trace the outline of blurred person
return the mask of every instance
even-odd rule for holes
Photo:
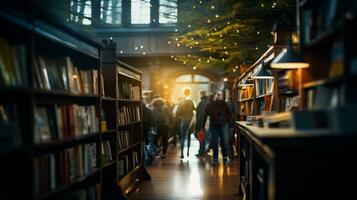
[[[227,134],[227,154],[231,162],[232,161],[234,160],[234,127],[234,120],[230,120],[229,125],[228,123]],[[232,115],[235,113],[234,108],[234,104],[232,100],[232,97],[229,97],[227,100],[227,104]]]
[[[201,128],[201,124],[203,120],[203,116],[205,111],[205,109],[208,103],[208,98],[207,94],[205,90],[200,90],[199,93],[200,101],[197,106],[196,111],[196,116],[195,131],[195,135],[198,140],[197,133]],[[198,156],[203,156],[205,151],[205,139],[207,131],[204,128],[204,138],[201,142],[200,140],[200,146],[197,154],[195,155]]]
[[[165,99],[158,97],[153,99],[151,103],[152,107],[152,109],[151,107],[154,122],[157,134],[156,137],[156,144],[158,144],[160,137],[163,148],[162,151],[161,158],[166,158],[166,154],[168,145],[168,139],[169,125],[171,121],[170,111],[169,110],[165,103]]]
[[[154,160],[156,152],[155,137],[156,133],[154,127],[155,125],[153,120],[153,116],[151,110],[146,106],[142,102],[143,116],[143,133],[145,141],[144,156],[144,164],[146,165],[150,165],[153,160]]]
[[[218,165],[218,140],[219,140],[222,152],[223,158],[223,163],[226,164],[227,162],[226,137],[225,137],[227,125],[231,120],[231,114],[229,108],[227,104],[223,99],[223,95],[221,91],[216,91],[214,95],[213,101],[209,103],[206,107],[201,125],[202,131],[205,127],[206,122],[208,117],[210,117],[210,130],[212,134],[213,154],[213,160],[212,165]]]
[[[184,149],[184,145],[186,137],[187,137],[187,157],[189,156],[190,140],[190,136],[192,132],[192,128],[194,120],[194,115],[195,105],[194,101],[190,98],[191,93],[191,89],[190,88],[186,88],[183,90],[184,98],[179,105],[177,109],[177,116],[179,116],[181,121],[180,124],[180,138],[181,154],[181,158],[185,158],[183,153]]]
[[[181,97],[180,96],[177,103],[173,105],[172,109],[173,125],[173,131],[172,129],[173,135],[173,145],[176,146],[177,139],[177,135],[180,135],[180,122],[181,122],[180,118],[177,114],[177,110],[179,105],[181,102],[183,98]]]

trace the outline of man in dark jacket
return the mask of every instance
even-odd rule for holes
[[[213,165],[218,165],[218,140],[219,138],[222,151],[224,165],[227,161],[226,141],[225,136],[227,125],[232,119],[231,113],[227,104],[223,99],[222,91],[215,92],[213,101],[209,103],[206,107],[201,125],[201,129],[204,129],[208,115],[210,118],[210,129],[212,133],[213,141],[212,140],[213,146]]]
[[[196,118],[195,131],[195,135],[197,139],[197,133],[201,128],[201,123],[202,123],[205,110],[206,107],[208,103],[208,97],[205,90],[201,90],[199,94],[201,99],[196,108]],[[200,145],[198,153],[196,156],[202,156],[204,155],[205,145],[205,139],[203,139],[200,143]]]

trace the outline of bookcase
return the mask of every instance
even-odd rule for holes
[[[271,70],[272,76],[275,78],[271,79],[252,79],[251,77],[256,73],[262,68],[262,63],[264,62],[268,65],[281,51],[284,46],[277,44],[271,46],[261,57],[235,80],[234,87],[235,88],[234,97],[236,104],[237,108],[236,119],[239,121],[243,120],[247,120],[247,116],[256,116],[262,114],[265,110],[265,112],[274,111],[279,111],[281,106],[280,104],[280,100],[282,97],[278,87],[279,83],[278,82],[282,76],[281,70]]]
[[[103,81],[102,114],[107,122],[107,130],[105,130],[102,137],[111,144],[112,160],[116,162],[114,165],[106,168],[103,172],[103,193],[105,197],[109,197],[113,194],[120,193],[121,197],[126,199],[130,198],[132,193],[140,182],[145,179],[151,179],[143,164],[143,150],[142,117],[142,76],[141,72],[121,61],[116,58],[116,45],[112,40],[105,41],[105,45],[102,51],[103,53],[102,67]]]
[[[2,181],[0,192],[0,199],[62,199],[71,198],[102,199],[102,189],[101,176],[103,167],[101,163],[101,134],[99,128],[100,115],[99,114],[101,101],[98,77],[101,71],[101,45],[85,37],[73,30],[59,23],[32,17],[17,10],[13,10],[2,5],[0,11],[0,21],[2,28],[0,35],[0,127],[1,137],[0,141],[1,175]]]
[[[356,119],[355,110],[357,99],[355,90],[356,86],[357,53],[354,49],[356,44],[355,36],[357,32],[355,28],[356,24],[357,5],[356,1],[351,0],[339,1],[335,0],[321,1],[316,1],[305,0],[299,2],[299,10],[301,51],[306,61],[310,63],[310,67],[303,74],[302,99],[303,99],[301,107],[311,113],[323,110],[330,122],[330,128],[342,133],[355,132],[356,128],[353,124],[354,119]]]

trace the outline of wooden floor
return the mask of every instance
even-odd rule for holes
[[[156,158],[152,165],[147,167],[152,179],[151,181],[144,181],[133,196],[134,200],[150,199],[157,200],[198,199],[221,199],[230,200],[239,199],[236,195],[238,188],[238,161],[228,164],[224,167],[221,156],[219,166],[211,166],[211,155],[208,155],[202,158],[197,158],[195,155],[198,149],[198,141],[193,138],[191,142],[190,155],[188,158],[180,159],[180,148],[178,144],[176,147],[170,145],[168,150],[166,159]]]

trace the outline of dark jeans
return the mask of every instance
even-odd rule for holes
[[[190,144],[191,136],[190,138],[191,132],[191,130],[188,130],[189,126],[191,122],[191,120],[181,120],[180,131],[180,140],[181,152],[183,155],[184,143],[187,136],[187,145],[188,149],[187,152],[189,152]]]
[[[157,128],[156,143],[157,145],[160,137],[162,138],[163,154],[166,154],[167,149],[168,145],[168,136],[169,126],[165,124],[161,124],[157,126]]]
[[[210,129],[212,133],[213,141],[212,140],[213,146],[213,159],[214,161],[218,161],[218,141],[219,139],[221,148],[222,152],[223,158],[225,161],[227,158],[226,141],[226,132],[227,126],[224,126],[220,127],[211,127]]]

